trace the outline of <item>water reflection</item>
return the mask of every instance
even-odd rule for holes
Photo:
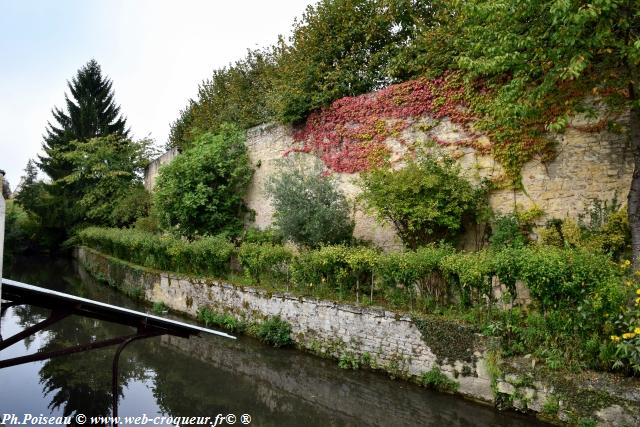
[[[503,414],[463,400],[430,392],[403,382],[391,381],[379,374],[362,371],[343,371],[334,362],[320,359],[292,350],[275,350],[245,337],[235,341],[213,337],[182,339],[167,336],[132,343],[122,354],[120,366],[120,415],[211,416],[218,414],[251,414],[254,426],[376,426],[380,425],[417,426],[510,426],[541,425],[535,419],[509,414]],[[111,402],[111,363],[115,348],[108,348],[0,370],[0,413],[25,411],[56,415],[109,415]],[[19,264],[11,272],[11,278],[119,305],[140,309],[134,302],[109,288],[73,271],[66,262],[58,263],[40,263],[37,271]],[[55,325],[49,332],[40,334],[29,343],[19,343],[4,351],[2,359],[41,350],[48,350],[131,333],[133,329],[100,321],[72,316]],[[35,323],[47,315],[46,310],[25,306],[10,308],[2,321],[2,327],[16,330]],[[33,380],[39,385],[40,393],[33,393]]]

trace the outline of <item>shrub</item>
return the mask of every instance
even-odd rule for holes
[[[420,292],[424,292],[436,299],[445,302],[448,296],[447,284],[440,275],[440,263],[445,256],[453,252],[453,248],[446,246],[435,246],[431,245],[419,248],[415,251],[393,252],[380,256],[375,271],[384,287],[392,289],[397,288],[408,289],[410,293],[413,287],[418,287]]]
[[[361,184],[363,191],[361,198],[380,220],[392,223],[404,244],[413,249],[422,245],[441,240],[453,241],[463,230],[463,222],[474,219],[484,199],[484,192],[473,188],[470,183],[459,175],[459,169],[451,158],[444,156],[440,159],[427,155],[416,161],[412,161],[405,167],[399,170],[377,169],[362,174]]]
[[[541,242],[546,245],[560,247],[581,247],[598,253],[607,254],[616,260],[620,260],[625,253],[630,252],[631,244],[630,230],[626,206],[621,208],[615,197],[610,203],[593,198],[591,205],[586,207],[579,217],[578,222],[571,219],[552,219],[548,221],[546,226],[540,231]]]
[[[89,227],[80,231],[77,236],[81,243],[118,258],[151,268],[176,272],[219,276],[228,271],[230,259],[233,249],[233,245],[221,236],[204,237],[190,242],[168,236],[160,236],[145,232],[131,229],[124,229]]]
[[[291,337],[291,328],[289,324],[278,316],[271,317],[259,325],[257,332],[258,339],[275,347],[285,347],[293,344],[293,341]]]
[[[284,238],[280,232],[280,231],[274,228],[270,227],[266,229],[262,230],[252,227],[250,227],[245,230],[245,233],[242,239],[243,242],[252,243],[270,243],[278,245],[284,243]]]
[[[242,332],[245,328],[245,324],[244,322],[229,314],[224,313],[220,313],[212,309],[206,307],[199,310],[197,314],[198,319],[203,322],[207,326],[212,326],[221,327],[232,332]]]
[[[615,328],[616,334],[609,337],[615,346],[614,362],[612,367],[616,369],[620,369],[634,374],[640,377],[640,287],[637,287],[631,298],[632,303],[627,307],[624,308],[615,321]]]
[[[154,205],[162,227],[188,237],[218,234],[224,232],[232,234],[238,233],[242,228],[242,216],[247,210],[243,198],[252,174],[242,132],[231,126],[224,126],[218,135],[207,133],[203,134],[194,141],[193,147],[180,155],[174,161],[160,169],[154,196]]]
[[[456,391],[460,384],[453,380],[448,377],[435,365],[430,371],[424,373],[421,377],[422,385],[426,387],[440,392],[444,392],[451,393]]]
[[[524,247],[528,242],[528,236],[524,233],[516,214],[511,214],[497,217],[492,225],[492,233],[489,240],[492,247],[496,248],[511,247]]]
[[[296,259],[292,266],[292,278],[293,282],[303,289],[308,288],[315,289],[325,287],[342,289],[345,284],[348,289],[352,286],[352,277],[349,273],[349,268],[346,259],[349,248],[340,245],[338,246],[327,246],[315,250],[303,251]]]
[[[274,223],[286,239],[290,239],[298,244],[314,248],[324,244],[338,244],[351,240],[354,226],[354,222],[350,217],[350,210],[345,196],[336,189],[330,177],[320,176],[320,170],[316,169],[310,172],[304,172],[302,165],[280,169],[280,173],[273,177],[267,186],[268,193],[272,199],[275,211],[274,216]]]
[[[245,242],[240,247],[238,251],[238,259],[246,274],[252,278],[256,283],[260,283],[260,278],[266,275],[277,280],[288,280],[289,267],[293,254],[290,250],[281,245],[275,245],[271,243],[257,243]]]
[[[492,254],[487,251],[473,253],[457,253],[448,255],[442,258],[440,265],[442,271],[457,288],[460,293],[463,304],[470,305],[474,300],[480,300],[480,296],[491,300],[492,290],[491,282],[494,271],[492,259]]]

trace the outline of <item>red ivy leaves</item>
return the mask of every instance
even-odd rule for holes
[[[294,139],[302,145],[288,150],[285,156],[292,152],[312,153],[318,156],[330,170],[343,173],[355,173],[367,170],[374,166],[380,165],[389,154],[389,149],[384,143],[385,139],[394,136],[402,142],[400,134],[413,123],[414,119],[426,115],[439,119],[447,117],[454,123],[467,124],[473,117],[463,109],[464,89],[456,80],[453,73],[443,77],[431,80],[424,78],[393,85],[379,91],[354,97],[346,97],[336,100],[328,107],[310,114],[303,128],[294,132]]]

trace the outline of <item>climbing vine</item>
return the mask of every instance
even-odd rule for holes
[[[401,134],[421,116],[428,115],[436,119],[449,118],[452,122],[466,126],[474,117],[465,106],[465,89],[456,75],[449,74],[437,79],[423,78],[389,86],[379,91],[354,97],[344,97],[333,102],[329,107],[313,112],[308,118],[303,127],[294,132],[294,138],[299,145],[285,153],[296,152],[312,153],[318,156],[330,170],[343,173],[355,173],[368,170],[372,167],[380,166],[391,152],[384,142],[389,137],[395,138],[402,144],[406,144]]]

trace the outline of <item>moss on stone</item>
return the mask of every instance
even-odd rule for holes
[[[474,328],[466,325],[462,325],[451,321],[433,318],[421,317],[413,317],[412,321],[421,333],[424,342],[438,358],[438,363],[442,363],[446,361],[452,362],[456,360],[465,361],[471,363],[475,361],[474,350],[476,337]]]

